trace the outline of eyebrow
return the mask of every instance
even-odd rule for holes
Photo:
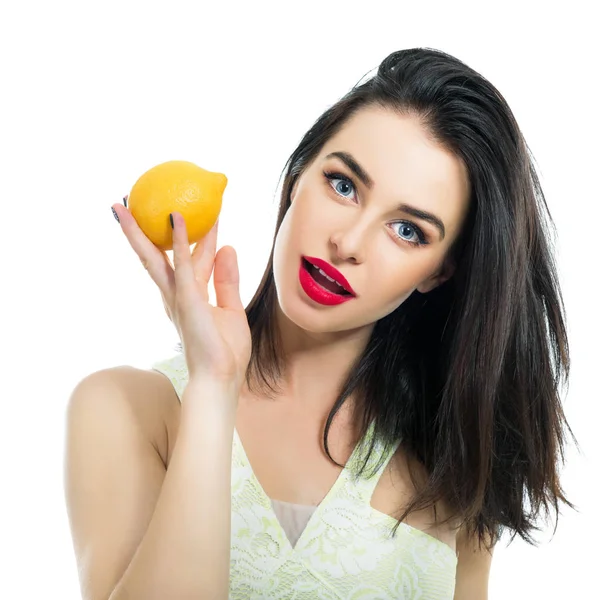
[[[369,175],[350,153],[339,151],[328,154],[325,158],[327,159],[336,157],[343,161],[346,165],[360,180],[369,190],[373,187],[374,183],[372,178]],[[437,227],[441,235],[441,240],[445,239],[445,227],[443,222],[440,218],[433,214],[408,204],[402,203],[396,209],[411,215],[416,218],[426,221]]]

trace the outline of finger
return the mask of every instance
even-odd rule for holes
[[[177,298],[184,301],[194,297],[199,292],[202,298],[206,303],[208,300],[208,289],[207,284],[202,281],[196,281],[191,257],[189,240],[185,220],[183,216],[177,212],[171,212],[173,228],[173,256],[176,290]]]
[[[240,295],[239,283],[240,281],[236,250],[231,246],[223,246],[218,252],[215,258],[214,276],[213,278],[216,295],[217,306],[234,310],[245,311]]]
[[[217,243],[218,225],[218,218],[210,231],[197,243],[192,254],[192,260],[196,279],[202,283],[208,284],[213,270],[216,247]]]
[[[174,297],[174,291],[175,281],[173,269],[169,263],[168,256],[151,242],[139,227],[133,216],[127,208],[120,204],[116,204],[111,207],[117,212],[122,230],[131,246],[136,253],[142,264],[161,291],[165,298],[169,301]]]
[[[165,261],[169,266],[172,270],[172,265],[168,255],[167,254],[167,253],[159,248],[156,249],[162,254]],[[140,258],[143,267],[147,270],[148,270],[149,263],[148,260],[144,258]]]

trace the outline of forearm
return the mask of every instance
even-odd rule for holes
[[[235,411],[232,407],[236,404],[231,396],[234,391],[218,384],[190,380],[183,394],[179,432],[151,521],[143,538],[131,562],[109,600],[193,600],[225,600],[228,596],[229,580],[231,514],[231,458]]]

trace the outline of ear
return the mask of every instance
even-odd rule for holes
[[[456,269],[456,263],[453,258],[449,257],[444,262],[441,268],[429,278],[421,283],[416,289],[421,293],[425,294],[429,292],[445,282],[453,275]]]

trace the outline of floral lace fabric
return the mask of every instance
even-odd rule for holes
[[[333,486],[311,516],[295,545],[291,544],[274,511],[271,501],[254,475],[238,434],[235,429],[232,450],[232,512],[231,529],[230,600],[264,599],[295,600],[453,600],[457,560],[455,552],[446,544],[420,530],[401,523],[393,537],[391,531],[397,520],[371,507],[370,500],[379,478],[394,452],[394,447],[371,478],[351,476],[367,445],[359,443]],[[170,379],[180,399],[189,379],[184,356],[179,354],[172,358],[154,363],[151,369],[162,373]],[[377,446],[370,460],[376,462],[382,448]]]

